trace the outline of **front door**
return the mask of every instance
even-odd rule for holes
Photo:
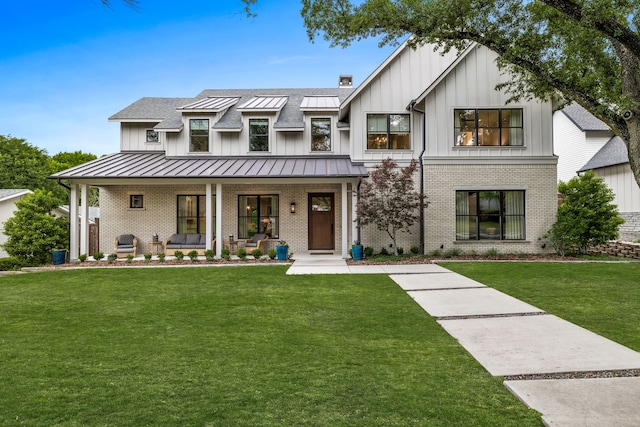
[[[335,238],[334,197],[334,193],[310,193],[308,196],[308,203],[309,209],[308,213],[309,247],[310,250],[333,250],[335,247]]]

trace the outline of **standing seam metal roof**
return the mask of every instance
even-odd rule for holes
[[[121,178],[302,178],[321,178],[356,177],[367,176],[367,171],[362,163],[355,163],[347,156],[293,156],[185,157],[166,157],[164,152],[120,152],[53,174],[51,178],[73,179],[90,178],[116,179]]]

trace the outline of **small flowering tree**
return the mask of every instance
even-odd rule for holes
[[[413,176],[417,169],[417,162],[414,158],[408,166],[400,168],[394,160],[389,158],[384,160],[370,172],[369,177],[363,180],[359,189],[356,209],[359,225],[374,224],[378,230],[385,231],[392,240],[395,254],[397,254],[397,238],[398,232],[410,232],[409,228],[420,220],[420,208],[426,197],[415,189],[415,183]]]

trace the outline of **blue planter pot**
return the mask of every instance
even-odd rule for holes
[[[363,260],[363,246],[361,245],[353,245],[352,248],[352,258],[354,261],[358,261]]]
[[[65,263],[66,261],[66,257],[67,251],[63,249],[64,250],[52,250],[52,260],[54,265],[60,265]]]
[[[283,246],[278,245],[276,248],[277,260],[281,261],[285,261],[287,260],[288,250],[288,246]]]

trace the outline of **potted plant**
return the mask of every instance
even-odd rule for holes
[[[351,253],[352,255],[352,259],[355,261],[359,261],[363,260],[363,247],[360,243],[360,242],[356,240],[353,244]]]
[[[284,240],[280,240],[276,246],[276,252],[277,260],[280,261],[286,261],[287,259],[288,252],[289,248],[289,245]]]
[[[64,247],[60,246],[56,246],[56,248],[51,251],[52,255],[52,260],[54,265],[58,265],[63,264],[66,262],[67,255],[67,251]]]

